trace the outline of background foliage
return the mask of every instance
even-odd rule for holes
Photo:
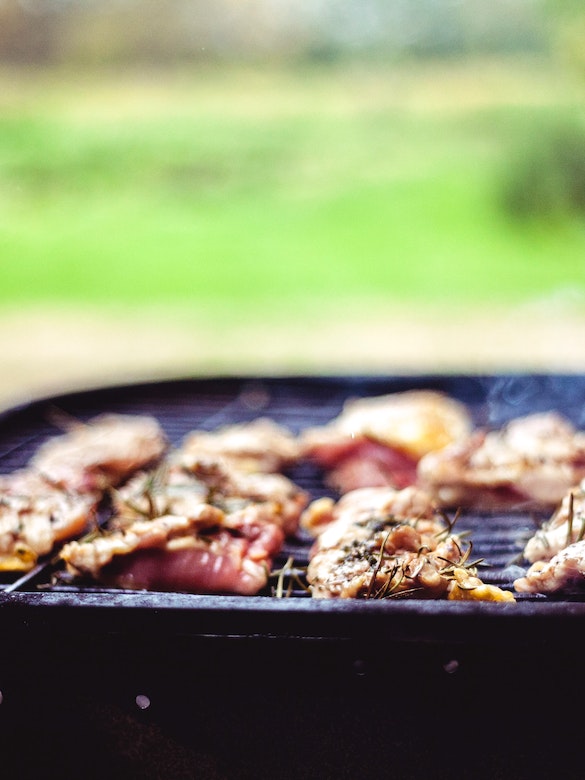
[[[301,310],[329,300],[467,302],[531,300],[562,289],[582,293],[585,250],[585,145],[582,84],[578,58],[557,44],[566,31],[566,17],[535,1],[375,3],[321,2],[300,14],[297,3],[246,2],[107,2],[3,0],[0,13],[0,305],[64,301],[137,305],[155,303],[217,306],[239,311]]]

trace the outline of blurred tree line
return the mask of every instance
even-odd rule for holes
[[[285,63],[332,62],[353,55],[392,62],[414,57],[458,57],[530,53],[552,56],[585,83],[585,0],[157,0],[0,0],[0,63],[13,66],[92,68],[129,65],[167,66],[198,62],[260,61]],[[539,218],[567,214],[585,215],[585,119],[580,109],[573,116],[556,116],[539,125],[537,133],[532,123],[512,151],[502,187],[505,211],[518,217]]]
[[[0,62],[43,65],[101,65],[135,63],[170,64],[193,60],[273,59],[329,60],[353,54],[398,58],[410,55],[429,56],[541,50],[548,45],[546,0],[369,0],[223,0],[41,0],[0,0]]]

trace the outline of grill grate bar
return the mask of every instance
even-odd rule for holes
[[[45,561],[37,564],[35,567],[12,582],[0,585],[0,592],[9,593],[21,590],[28,590],[35,589],[36,582],[49,582],[51,574],[55,567],[54,561]]]

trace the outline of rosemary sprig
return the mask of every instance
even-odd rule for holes
[[[381,569],[384,557],[385,547],[391,533],[390,529],[383,538],[379,550],[379,556],[372,574],[366,595],[366,598],[371,598],[376,581],[376,579]]]
[[[574,495],[571,490],[568,497],[568,506],[567,529],[567,538],[565,544],[567,547],[572,541],[573,528],[574,512]]]
[[[454,543],[458,550],[460,556],[458,561],[451,560],[442,556],[437,556],[438,559],[444,561],[447,565],[438,572],[443,576],[450,578],[454,576],[455,569],[464,569],[473,574],[480,565],[484,564],[484,559],[482,558],[470,561],[469,559],[473,548],[473,544],[470,540],[465,551],[462,550],[455,540]]]
[[[284,598],[292,595],[294,585],[307,592],[311,589],[302,581],[300,574],[306,573],[306,568],[298,567],[294,567],[294,557],[290,555],[284,565],[279,569],[273,570],[269,575],[270,579],[276,577],[276,585],[272,589],[272,595],[276,598]],[[285,589],[285,581],[288,577],[288,582]]]
[[[456,524],[461,516],[461,509],[458,507],[452,519],[449,516],[445,511],[441,509],[437,510],[438,516],[442,519],[445,524],[445,529],[438,533],[436,538],[447,538],[452,535]]]

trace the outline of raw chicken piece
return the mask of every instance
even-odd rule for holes
[[[498,430],[480,430],[440,451],[426,454],[418,464],[418,485],[432,495],[440,506],[473,508],[477,510],[512,509],[516,508],[542,510],[556,506],[570,488],[578,484],[585,476],[585,432],[577,431],[567,419],[554,411],[516,418]]]
[[[380,396],[348,400],[339,416],[324,426],[306,429],[300,436],[302,454],[315,462],[325,470],[327,483],[341,493],[362,487],[389,486],[402,488],[416,482],[416,469],[419,459],[428,452],[438,450],[468,434],[471,429],[471,418],[465,405],[440,392],[431,390],[412,390]]]

